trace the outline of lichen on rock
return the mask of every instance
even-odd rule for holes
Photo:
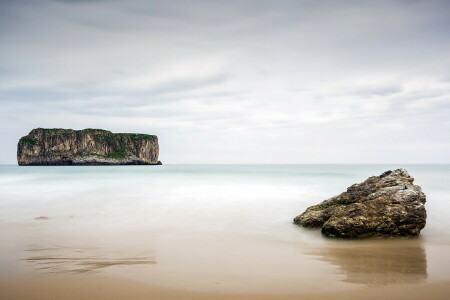
[[[307,208],[305,212],[294,218],[294,223],[306,227],[322,228],[322,232],[325,236],[344,238],[362,238],[378,236],[417,236],[426,224],[426,212],[425,207],[426,197],[419,186],[413,184],[414,180],[405,169],[396,169],[398,170],[385,172],[379,176],[373,176],[361,183],[352,185],[344,192],[317,205]]]
[[[107,130],[95,129],[74,130],[70,129],[48,129],[38,128],[32,130],[28,135],[21,138],[18,143],[17,155],[18,165],[133,165],[151,165],[162,164],[158,161],[159,151],[158,138],[154,135],[129,133],[113,133]]]

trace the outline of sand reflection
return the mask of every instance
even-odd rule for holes
[[[395,241],[387,240],[359,241],[344,241],[338,242],[327,248],[312,251],[308,254],[318,257],[321,260],[325,261],[337,266],[342,273],[346,275],[345,282],[363,284],[371,286],[378,286],[391,284],[408,283],[418,283],[426,280],[427,276],[427,263],[425,250],[418,239],[412,240],[399,240]]]
[[[79,248],[57,247],[48,247],[44,248],[36,247],[29,247],[26,252],[32,254],[23,260],[31,264],[32,269],[40,273],[94,273],[106,268],[114,266],[121,266],[144,265],[156,264],[156,260],[151,255],[145,254],[138,254],[118,252],[113,252],[107,249],[97,248]]]

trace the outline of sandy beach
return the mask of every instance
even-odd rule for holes
[[[61,299],[110,299],[159,299],[163,300],[182,299],[190,300],[201,299],[222,300],[226,299],[235,300],[245,300],[306,299],[316,300],[327,299],[448,299],[450,292],[450,281],[444,282],[412,285],[392,286],[372,288],[368,287],[350,291],[332,292],[303,293],[297,294],[236,294],[231,291],[227,293],[216,293],[194,292],[170,289],[123,280],[108,278],[84,279],[67,277],[69,278],[47,279],[43,278],[0,281],[0,299],[46,300]]]

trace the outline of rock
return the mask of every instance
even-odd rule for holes
[[[19,165],[131,165],[152,165],[161,164],[158,160],[159,152],[158,138],[154,135],[127,133],[113,133],[109,131],[98,129],[86,129],[82,130],[62,129],[48,129],[38,128],[32,130],[28,135],[21,138],[18,143],[17,156]]]
[[[419,186],[413,184],[414,180],[405,169],[396,169],[398,170],[385,172],[379,176],[373,176],[361,183],[352,185],[344,192],[317,205],[309,207],[305,212],[294,218],[294,223],[306,227],[321,227],[324,235],[332,237],[347,238],[362,238],[380,236],[417,236],[426,224],[426,212],[425,207],[426,197]]]

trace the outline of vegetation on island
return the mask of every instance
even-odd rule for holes
[[[23,144],[28,144],[33,146],[37,144],[39,142],[36,139],[27,137],[25,137],[27,136],[23,137],[19,140],[19,144],[25,145]]]

